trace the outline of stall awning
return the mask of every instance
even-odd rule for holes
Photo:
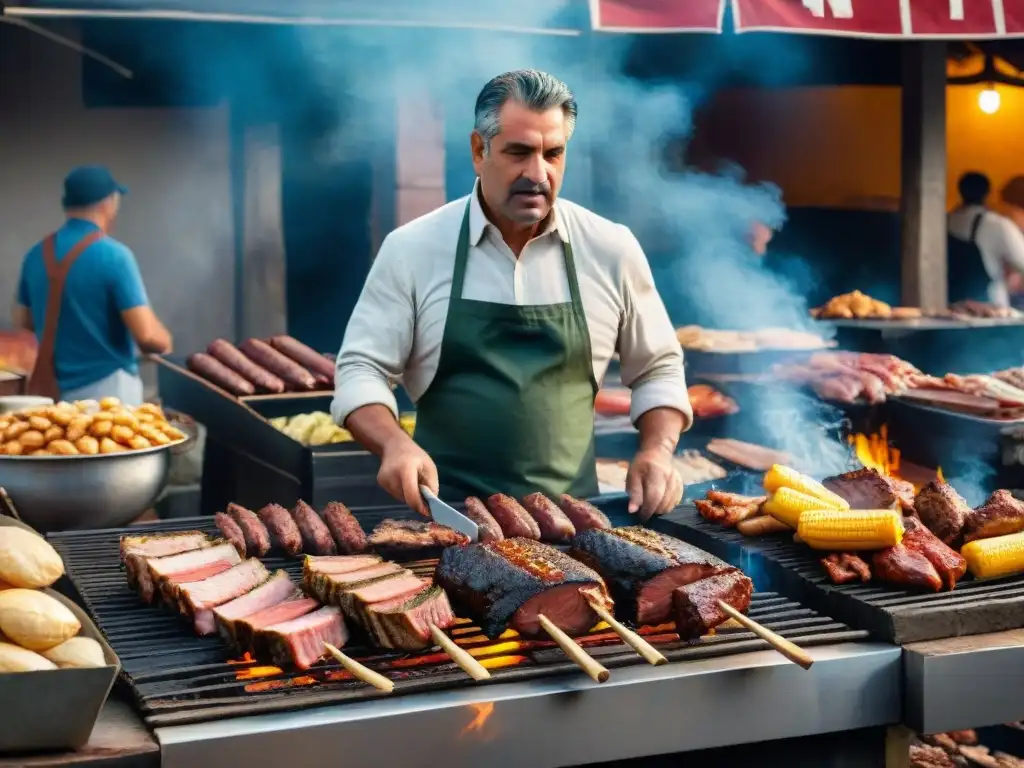
[[[595,29],[608,32],[649,33],[721,31],[726,12],[730,10],[736,32],[764,32],[803,33],[872,38],[932,38],[977,39],[1024,36],[1024,0],[592,0],[592,21]]]

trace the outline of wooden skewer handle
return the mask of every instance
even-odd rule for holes
[[[356,678],[384,692],[390,693],[395,689],[392,681],[351,658],[329,643],[324,643],[325,650]]]
[[[479,681],[490,679],[491,674],[477,659],[461,648],[437,626],[431,624],[430,629],[433,640],[439,646],[469,675],[475,680]]]
[[[813,660],[806,651],[755,621],[737,610],[726,602],[719,600],[718,604],[721,610],[744,627],[768,643],[781,654],[806,670],[812,666]]]
[[[607,669],[590,656],[586,651],[569,636],[542,614],[538,614],[538,618],[541,626],[545,631],[559,646],[568,657],[592,678],[595,682],[602,683],[608,680],[610,674]]]
[[[667,663],[667,658],[641,636],[619,623],[610,612],[594,600],[590,605],[597,615],[610,626],[613,630],[623,641],[629,645],[650,664],[659,665]]]

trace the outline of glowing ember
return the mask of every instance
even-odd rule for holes
[[[483,730],[487,722],[493,713],[494,709],[494,703],[492,702],[469,704],[470,708],[475,712],[475,716],[467,726],[462,731],[460,735],[467,735],[474,732],[479,732]]]
[[[475,657],[492,656],[512,653],[523,649],[523,643],[519,642],[505,642],[503,643],[496,643],[492,645],[469,649],[468,653]]]
[[[512,655],[510,656],[502,656],[485,658],[480,660],[480,664],[488,670],[505,668],[519,665],[528,661],[527,657],[519,655]]]
[[[255,666],[240,670],[236,674],[236,679],[242,680],[247,679],[266,677],[282,674],[283,670],[275,666]]]

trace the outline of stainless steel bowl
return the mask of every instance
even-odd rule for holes
[[[90,456],[0,456],[0,486],[6,489],[23,521],[40,532],[73,529],[91,529],[123,526],[137,518],[157,500],[167,483],[171,458],[171,446],[161,446],[138,451]]]

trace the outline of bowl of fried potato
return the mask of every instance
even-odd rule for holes
[[[188,440],[186,434],[169,422],[159,406],[147,403],[137,407],[125,406],[112,397],[101,401],[63,402],[0,415],[0,487],[5,488],[23,521],[41,532],[69,529],[119,527],[131,522],[153,505],[167,483],[172,449]]]

